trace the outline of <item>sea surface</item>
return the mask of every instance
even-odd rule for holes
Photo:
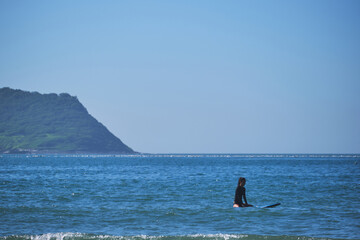
[[[228,240],[277,239],[288,240],[303,239],[360,239],[360,155],[213,155],[170,155],[0,155],[0,239],[40,239],[53,240],[57,239],[154,240]],[[278,207],[268,209],[254,208],[232,208],[237,181],[239,177],[245,177],[247,180],[246,189],[248,203],[258,206],[281,203]]]

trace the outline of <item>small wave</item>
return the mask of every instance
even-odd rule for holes
[[[190,235],[168,236],[150,236],[146,235],[128,236],[122,236],[102,235],[79,233],[46,233],[48,234],[34,235],[15,235],[0,237],[0,240],[98,240],[96,239],[103,240],[336,240],[333,238],[317,238],[301,236],[272,236],[252,235],[230,234],[198,234]]]

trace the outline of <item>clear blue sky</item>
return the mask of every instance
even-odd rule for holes
[[[44,93],[69,93],[78,97],[91,114],[124,142],[136,151],[154,153],[360,153],[360,1],[338,0],[264,1],[192,1],[117,1],[69,0],[41,1],[1,0],[0,5],[0,86]]]

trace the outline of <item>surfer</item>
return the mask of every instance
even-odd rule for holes
[[[238,181],[238,184],[236,189],[234,203],[233,207],[252,207],[254,206],[247,203],[246,194],[246,190],[244,187],[246,183],[246,179],[242,177],[240,177]],[[245,203],[243,203],[242,198],[243,198]]]

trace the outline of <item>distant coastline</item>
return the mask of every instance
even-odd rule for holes
[[[41,94],[37,92],[30,92],[8,88],[0,88],[0,153],[19,154],[79,154],[83,153],[122,154],[135,154],[136,152],[126,145],[103,125],[90,115],[87,110],[80,102],[77,98],[66,93],[56,94]]]

